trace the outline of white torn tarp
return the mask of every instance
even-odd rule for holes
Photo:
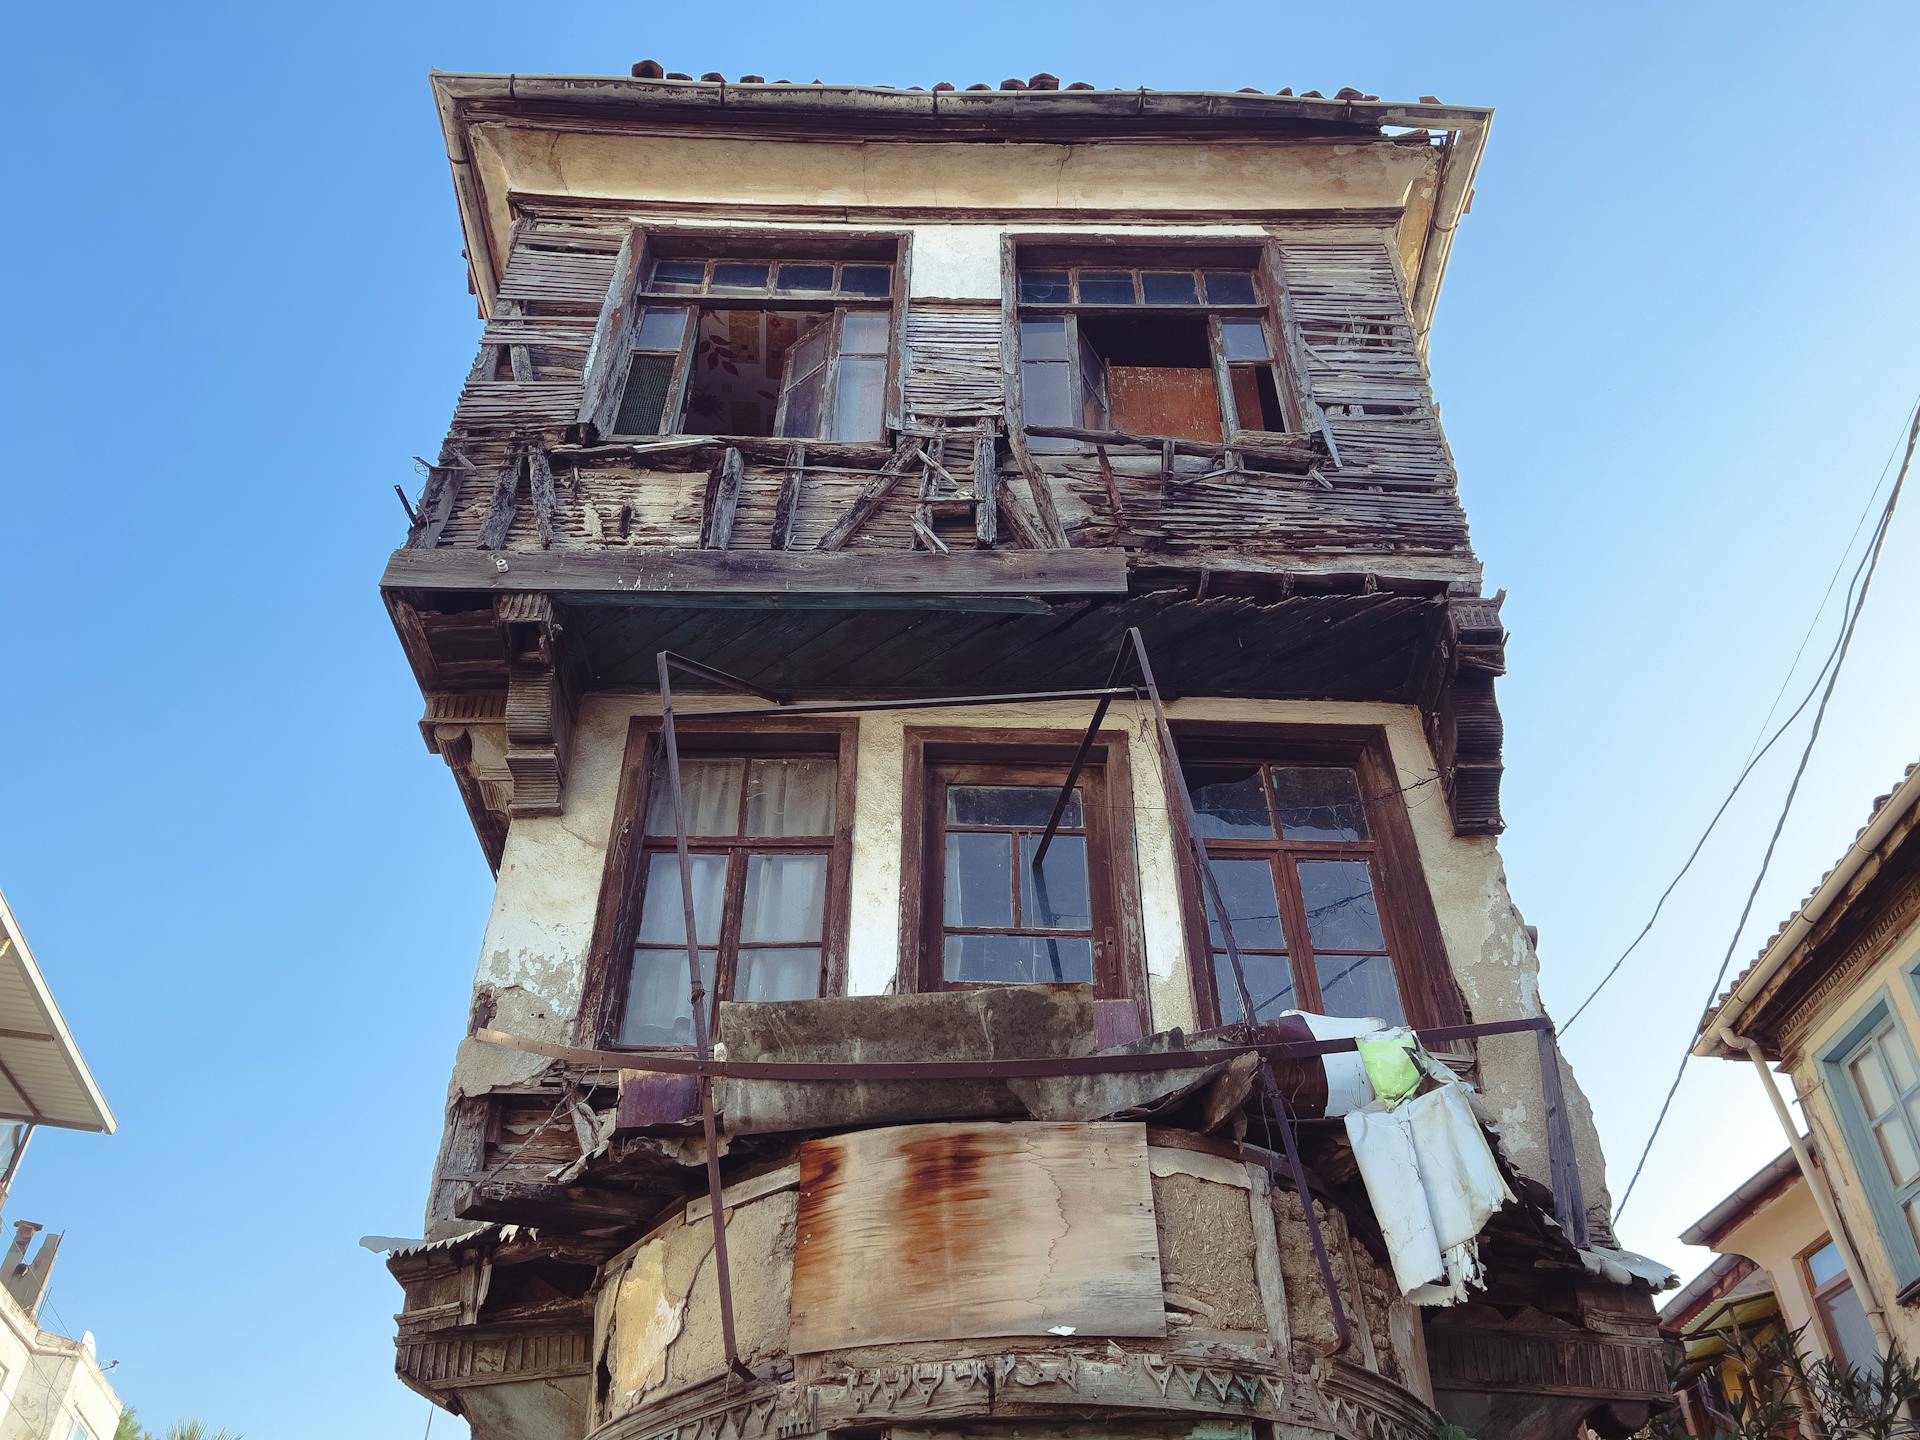
[[[1451,1305],[1467,1299],[1468,1286],[1483,1286],[1476,1239],[1499,1207],[1514,1199],[1471,1108],[1464,1085],[1448,1082],[1391,1110],[1374,1108],[1347,1114],[1346,1129],[1402,1294],[1418,1305]]]

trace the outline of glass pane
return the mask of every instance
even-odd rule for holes
[[[876,297],[889,295],[891,288],[891,267],[882,265],[849,265],[842,268],[841,293],[854,296]]]
[[[881,439],[885,417],[885,393],[886,363],[884,358],[845,357],[840,362],[835,392],[833,438],[843,441],[872,441]]]
[[[1806,1257],[1806,1264],[1810,1275],[1816,1287],[1821,1287],[1844,1274],[1844,1267],[1836,1245],[1830,1242]]]
[[[1135,304],[1134,282],[1131,272],[1082,271],[1079,277],[1079,301],[1085,304]]]
[[[946,836],[943,893],[943,919],[947,926],[975,928],[1011,927],[1013,923],[1012,886],[1011,882],[1012,838],[1004,834],[978,833],[950,833]]]
[[[833,267],[829,264],[808,264],[804,265],[781,265],[777,270],[776,289],[785,292],[831,292],[833,288]]]
[[[1067,359],[1066,322],[1064,317],[1022,318],[1021,325],[1021,345],[1023,358],[1028,360]]]
[[[943,974],[947,980],[965,983],[1092,983],[1092,942],[1084,937],[1042,938],[1006,935],[945,937]]]
[[[1190,272],[1163,272],[1149,271],[1142,274],[1141,279],[1143,296],[1147,304],[1196,304],[1197,299],[1194,275]]]
[[[681,790],[687,816],[686,830],[689,835],[733,835],[739,833],[739,805],[746,762],[740,759],[691,759],[682,757],[680,764]],[[670,836],[676,833],[670,785],[663,761],[653,775],[645,829],[647,835]]]
[[[1349,1017],[1377,1017],[1391,1024],[1404,1023],[1404,1016],[1391,961],[1385,955],[1316,955],[1316,969],[1322,996],[1321,1011],[1327,1015]]]
[[[614,424],[614,433],[625,435],[649,435],[658,433],[677,356],[670,354],[634,353],[630,363],[628,376]]]
[[[639,948],[634,953],[619,1035],[620,1044],[643,1046],[691,1046],[694,1040],[686,950]],[[717,951],[700,951],[703,983],[710,998],[713,994]]]
[[[1892,1120],[1871,1127],[1893,1185],[1900,1186],[1920,1175],[1920,1156],[1902,1118],[1896,1115]]]
[[[651,288],[656,291],[679,293],[694,293],[704,289],[705,262],[697,260],[675,260],[663,259],[655,263]]]
[[[744,942],[797,941],[819,941],[823,935],[828,859],[822,855],[755,854],[748,857],[745,891],[740,926],[740,939]]]
[[[1028,425],[1069,426],[1073,423],[1070,405],[1067,364],[1058,362],[1026,363],[1022,365],[1024,419]],[[1053,441],[1041,436],[1035,443],[1042,446],[1056,448],[1071,441]]]
[[[1235,946],[1253,949],[1285,949],[1286,943],[1278,907],[1271,862],[1263,859],[1233,860],[1210,858],[1209,863],[1231,922]],[[1216,909],[1203,898],[1208,914],[1210,942],[1217,948],[1224,944]]]
[[[1836,1358],[1867,1374],[1878,1375],[1879,1361],[1871,1327],[1856,1292],[1849,1286],[1846,1290],[1834,1293],[1821,1304],[1840,1353]]]
[[[1271,816],[1263,790],[1259,765],[1248,765],[1229,768],[1187,769],[1186,776],[1196,814],[1196,833],[1203,838],[1275,838]]]
[[[765,263],[720,262],[715,265],[713,276],[713,289],[760,290],[767,288],[769,276],[769,266]]]
[[[684,339],[689,311],[682,307],[659,308],[650,306],[643,313],[633,341],[634,349],[678,352]]]
[[[1356,772],[1343,767],[1274,766],[1271,772],[1275,806],[1285,838],[1293,840],[1361,841],[1369,837]]]
[[[1055,834],[1037,874],[1032,864],[1041,837],[1029,834],[1021,837],[1020,865],[1021,903],[1023,929],[1091,929],[1086,839],[1079,835]]]
[[[742,949],[738,955],[731,999],[756,1002],[766,1002],[818,998],[820,992],[821,950],[818,946]]]
[[[800,836],[832,834],[835,815],[837,767],[832,759],[782,759],[751,760],[747,773],[746,834],[756,836]]]
[[[1058,786],[954,785],[947,790],[947,817],[950,824],[1045,828],[1060,793]],[[1084,829],[1083,793],[1077,786],[1063,811],[1060,825],[1066,829]]]
[[[1883,1034],[1879,1047],[1883,1059],[1897,1092],[1903,1094],[1915,1088],[1916,1080],[1914,1061],[1911,1051],[1903,1035],[1897,1030],[1889,1030]]]
[[[1249,304],[1258,302],[1252,273],[1243,271],[1206,271],[1203,276],[1207,301],[1216,304]]]
[[[677,855],[670,853],[649,854],[642,911],[636,941],[642,945],[685,944],[684,910]],[[694,855],[689,856],[697,940],[704,945],[718,941],[725,894],[727,859],[724,855]]]
[[[781,426],[782,436],[789,438],[817,438],[821,427],[821,413],[825,382],[825,369],[816,369],[804,379],[790,386],[786,398],[786,407]]]
[[[1248,992],[1253,1001],[1256,1021],[1268,1021],[1283,1011],[1296,1008],[1294,981],[1287,956],[1242,953],[1241,962]],[[1222,950],[1213,954],[1214,976],[1222,1023],[1237,1023],[1245,1017],[1229,956]]]
[[[1062,270],[1023,270],[1019,277],[1019,302],[1043,304],[1068,303],[1071,297],[1068,272]]]
[[[1885,1113],[1892,1105],[1894,1096],[1878,1056],[1871,1047],[1858,1055],[1848,1066],[1856,1089],[1870,1117],[1877,1117]]]
[[[1344,950],[1382,950],[1385,946],[1367,861],[1302,861],[1297,868],[1311,942],[1315,949]]]
[[[890,317],[886,311],[849,311],[845,314],[842,329],[841,350],[843,354],[875,354],[884,355],[887,351],[890,332]]]
[[[1231,361],[1268,359],[1270,355],[1263,322],[1256,318],[1227,317],[1220,320],[1222,344],[1226,358]]]
[[[797,379],[824,365],[828,355],[831,327],[827,320],[816,318],[808,322],[808,327],[794,340],[786,360],[786,375],[791,379]]]

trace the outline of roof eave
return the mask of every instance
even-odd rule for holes
[[[48,1027],[48,1037],[36,1043],[53,1043],[60,1051],[81,1091],[90,1114],[81,1120],[62,1120],[33,1115],[10,1117],[49,1127],[110,1134],[117,1130],[117,1122],[79,1048],[3,894],[0,894],[0,957],[11,952],[20,967],[22,977],[42,1011]],[[32,1103],[24,1089],[21,1097]]]

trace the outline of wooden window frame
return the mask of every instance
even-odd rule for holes
[[[593,409],[605,416],[605,428],[594,423],[595,438],[608,441],[658,438],[727,440],[789,438],[796,444],[870,445],[881,451],[903,422],[905,376],[907,368],[906,329],[911,233],[906,231],[850,235],[729,232],[636,226],[621,250],[607,301],[598,320],[588,361],[582,419]],[[840,441],[824,437],[696,435],[682,430],[702,310],[819,311],[831,316],[829,366],[822,397],[822,414],[829,426],[834,413],[844,315],[850,311],[886,313],[889,318],[881,437],[872,440]],[[614,429],[632,360],[641,317],[646,308],[687,310],[687,322],[667,385],[660,421],[654,432],[624,432]],[[787,294],[771,288],[778,264],[808,262],[835,265],[835,293]],[[838,294],[843,265],[889,265],[891,287],[886,295],[866,297]],[[700,260],[706,267],[700,292],[653,290],[654,268],[662,260]],[[726,263],[764,263],[770,266],[768,288],[712,290],[713,266]],[[785,417],[785,387],[773,428],[778,432]],[[607,396],[595,405],[595,390]]]
[[[1839,1276],[1823,1285],[1817,1282],[1811,1270],[1810,1261],[1815,1254],[1836,1243],[1829,1234],[1795,1254],[1795,1263],[1808,1297],[1809,1309],[1818,1328],[1829,1358],[1840,1364],[1847,1362],[1826,1308],[1826,1300],[1843,1289],[1856,1291],[1843,1259]]]
[[[685,1047],[639,1047],[620,1044],[617,1037],[644,892],[646,856],[659,847],[644,832],[650,803],[668,804],[663,786],[654,794],[652,766],[661,744],[659,716],[637,716],[629,720],[614,814],[604,865],[576,1034],[582,1044],[638,1052]],[[822,996],[844,994],[846,982],[858,720],[802,717],[703,721],[695,714],[675,714],[681,757],[809,753],[836,759],[835,826],[826,848],[829,860],[823,936]],[[725,948],[717,936],[716,993],[724,1000],[730,977]],[[743,836],[740,846],[751,849],[757,841]],[[776,837],[767,848],[783,848]]]
[[[901,961],[898,972],[901,989],[917,992],[977,988],[945,981],[940,937],[942,914],[929,900],[940,892],[932,876],[943,858],[932,842],[944,832],[944,816],[933,813],[935,787],[928,772],[942,765],[1048,767],[1063,781],[1084,731],[971,727],[909,727],[903,732]],[[1107,802],[1101,817],[1105,855],[1098,861],[1089,815],[1089,886],[1096,913],[1094,932],[1095,997],[1100,1001],[1129,1002],[1144,1027],[1147,992],[1127,731],[1101,730],[1088,757],[1087,770],[1096,772]],[[1104,897],[1092,888],[1104,884]]]
[[[1446,947],[1392,759],[1387,734],[1383,727],[1178,720],[1171,723],[1182,762],[1218,761],[1348,766],[1357,774],[1373,847],[1371,858],[1381,924],[1408,1024],[1418,1028],[1464,1024],[1467,1019],[1447,957]],[[1214,983],[1207,914],[1184,835],[1175,838],[1181,857],[1177,872],[1191,992],[1200,1029],[1218,1028],[1223,1022]]]
[[[1858,1053],[1885,1029],[1904,1046],[1911,1061],[1920,1068],[1920,1057],[1887,989],[1883,987],[1861,1007],[1858,1017],[1825,1046],[1819,1057],[1820,1073],[1829,1088],[1855,1176],[1868,1202],[1885,1256],[1895,1276],[1898,1302],[1911,1303],[1920,1298],[1920,1247],[1906,1218],[1905,1205],[1920,1197],[1920,1179],[1897,1187],[1890,1181],[1873,1129],[1874,1117],[1869,1115],[1848,1066]],[[1916,1145],[1920,1142],[1899,1098],[1894,1104]]]
[[[1275,433],[1240,424],[1230,373],[1235,368],[1258,368],[1260,362],[1227,360],[1220,332],[1220,318],[1231,315],[1261,320],[1267,338],[1270,372],[1289,436],[1318,428],[1280,268],[1277,244],[1256,239],[1170,238],[1144,244],[1120,244],[1088,236],[1007,235],[1002,244],[1003,369],[1010,428],[1024,438],[1026,429],[1021,321],[1025,316],[1063,316],[1066,324],[1068,407],[1076,428],[1084,418],[1085,399],[1077,322],[1082,315],[1197,315],[1207,317],[1208,343],[1221,419],[1223,448],[1272,440]],[[1079,271],[1133,271],[1136,302],[1128,305],[1020,301],[1019,278],[1022,267],[1068,270],[1077,296]],[[1253,278],[1256,301],[1243,304],[1146,304],[1139,275],[1146,270],[1192,270],[1200,287],[1204,270],[1242,270]],[[1093,442],[1050,441],[1056,453],[1088,453]],[[1100,257],[1101,246],[1111,246],[1110,254]]]

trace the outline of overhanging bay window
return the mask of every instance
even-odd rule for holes
[[[851,791],[851,732],[840,727],[724,735],[703,733],[695,721],[681,733],[681,776],[697,949],[708,1002],[802,1000],[836,992],[844,964]],[[685,912],[673,811],[657,732],[637,726],[629,742],[620,806],[593,948],[588,1009],[602,1038],[621,1047],[672,1048],[694,1043]]]
[[[1015,280],[1023,425],[1224,443],[1240,435],[1302,429],[1281,359],[1267,281],[1254,251],[1164,252],[1134,265],[1103,257],[1094,263],[1047,247],[1020,250]],[[1032,435],[1029,444],[1036,450],[1068,450],[1080,443],[1071,437]]]

